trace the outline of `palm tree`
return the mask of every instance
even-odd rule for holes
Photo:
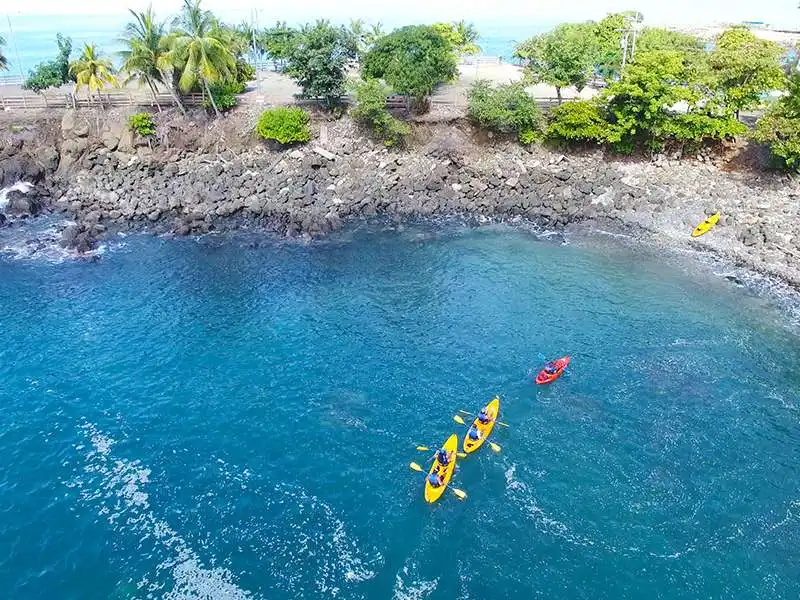
[[[164,83],[164,76],[158,68],[158,62],[162,55],[161,45],[165,30],[165,24],[156,21],[151,4],[146,11],[139,13],[129,10],[133,16],[134,20],[126,24],[120,41],[126,45],[127,49],[117,53],[123,61],[122,69],[127,75],[125,83],[133,79],[137,79],[141,85],[147,84],[160,113],[162,111],[157,99],[157,83]]]
[[[460,53],[469,55],[481,53],[481,49],[476,43],[480,36],[480,34],[472,23],[467,23],[463,20],[454,23],[456,34],[460,38],[462,45],[460,49]]]
[[[210,12],[200,9],[200,0],[184,0],[184,6],[175,23],[177,29],[174,35],[169,38],[168,60],[175,68],[180,69],[179,88],[186,93],[199,84],[208,96],[216,115],[220,115],[210,88],[211,84],[235,78],[236,62],[232,53],[219,38],[219,25]]]
[[[5,39],[0,35],[0,70],[8,70],[8,62],[5,56],[2,51],[2,47],[5,43]]]
[[[93,91],[97,93],[100,100],[99,92],[107,86],[119,87],[119,83],[115,75],[115,70],[110,60],[103,57],[101,52],[97,50],[94,44],[86,44],[81,56],[70,64],[70,72],[76,79],[75,92],[79,91],[83,86],[87,87],[90,97]]]

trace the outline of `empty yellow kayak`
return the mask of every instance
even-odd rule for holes
[[[490,418],[489,422],[485,424],[480,422],[480,420],[476,417],[472,424],[477,427],[481,435],[478,440],[471,440],[468,435],[465,435],[463,446],[464,452],[469,453],[473,452],[481,447],[492,431],[499,414],[499,408],[500,400],[496,396],[485,408]]]
[[[698,237],[706,233],[712,229],[717,223],[721,215],[717,212],[709,217],[696,227],[692,233],[692,237]]]
[[[442,479],[442,484],[437,487],[433,487],[426,476],[424,494],[425,500],[429,503],[434,503],[442,496],[453,475],[456,465],[458,441],[458,435],[452,434],[443,445],[443,449],[450,455],[450,459],[447,465],[442,465],[436,458],[429,472],[428,476],[434,473],[438,473]]]

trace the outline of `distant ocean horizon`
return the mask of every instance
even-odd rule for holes
[[[84,44],[93,43],[105,54],[113,56],[123,48],[119,37],[130,16],[126,12],[118,15],[74,15],[45,18],[38,16],[14,16],[0,20],[0,35],[6,39],[5,53],[9,61],[9,70],[2,75],[13,77],[26,77],[31,69],[41,62],[53,59],[57,55],[56,34],[60,33],[71,38],[73,43],[73,54],[77,55]],[[481,35],[479,42],[483,56],[500,56],[510,62],[516,44],[551,27],[551,23],[521,25],[517,24],[487,24],[475,23]]]

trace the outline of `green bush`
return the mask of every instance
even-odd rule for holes
[[[487,81],[480,80],[475,82],[468,92],[468,116],[475,124],[500,133],[515,133],[523,144],[530,144],[537,138],[541,128],[541,114],[535,101],[525,90],[523,85],[518,83],[502,85],[495,88]]]
[[[546,132],[546,136],[549,140],[571,143],[607,143],[612,141],[614,137],[613,127],[604,116],[601,105],[595,101],[570,101],[551,109],[549,117],[549,121]]]
[[[238,94],[244,91],[245,85],[237,82],[228,82],[210,86],[210,90],[217,107],[219,111],[224,112],[233,108],[238,104]],[[203,107],[210,111],[213,107],[211,101],[207,96],[203,102]]]
[[[136,134],[143,137],[147,137],[155,135],[156,131],[156,126],[152,114],[146,112],[142,112],[131,115],[128,120],[128,127]]]
[[[253,81],[256,77],[256,69],[242,58],[236,60],[236,82],[242,87],[238,93],[243,92],[248,82]]]
[[[308,142],[310,138],[310,133],[308,128],[309,116],[303,109],[295,107],[278,107],[265,110],[262,114],[257,125],[257,132],[264,140],[275,140],[282,144],[289,144],[301,142]]]
[[[410,126],[391,115],[386,108],[386,100],[391,90],[378,80],[371,79],[366,81],[359,81],[352,86],[356,106],[350,111],[353,118],[369,127],[375,136],[381,140],[388,147],[402,145],[411,131]]]

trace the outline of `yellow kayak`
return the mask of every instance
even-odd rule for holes
[[[696,227],[692,233],[692,237],[698,237],[706,233],[712,229],[717,223],[721,216],[719,212],[717,212],[706,219],[700,224]]]
[[[443,447],[451,456],[449,463],[445,467],[435,458],[428,475],[437,472],[443,478],[443,485],[436,487],[432,486],[426,476],[424,494],[425,500],[429,503],[434,503],[442,496],[453,475],[455,469],[457,456],[458,436],[455,433],[448,438]]]
[[[499,408],[500,400],[496,396],[485,408],[490,417],[490,421],[484,424],[476,417],[472,424],[477,427],[481,434],[480,439],[474,441],[470,439],[468,435],[465,435],[463,447],[465,453],[469,453],[473,452],[481,447],[492,431],[499,414]]]

